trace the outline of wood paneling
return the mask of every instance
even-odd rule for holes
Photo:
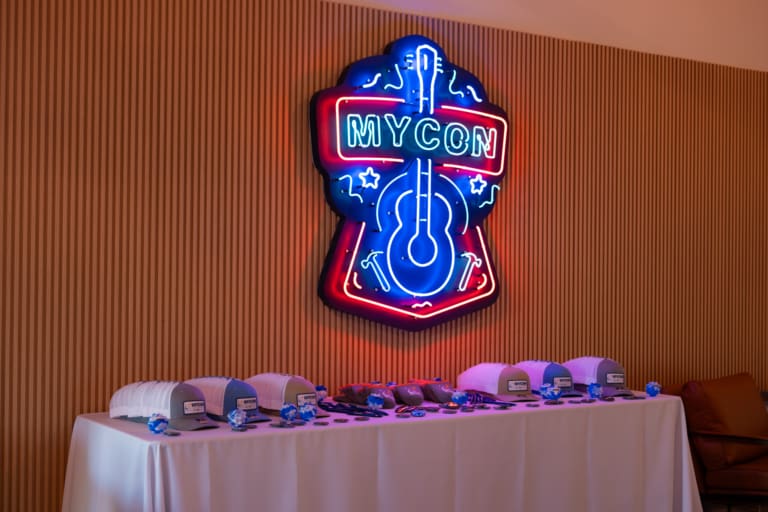
[[[54,510],[60,505],[71,425],[77,413],[106,410],[113,390],[138,379],[180,379],[209,374],[244,377],[267,370],[296,372],[333,389],[347,381],[441,375],[452,380],[466,366],[485,360],[564,359],[586,354],[613,356],[627,367],[629,383],[638,388],[651,378],[666,383],[747,370],[768,389],[768,205],[768,75],[762,73],[487,28],[307,0],[265,1],[5,1],[0,2],[0,394],[3,404],[1,509],[6,510]],[[404,332],[327,309],[317,297],[317,281],[337,220],[324,200],[322,179],[311,158],[307,104],[315,91],[334,85],[347,63],[381,52],[387,43],[408,33],[422,33],[441,44],[452,61],[476,74],[513,121],[512,159],[496,207],[486,225],[502,287],[498,302],[488,309],[420,333]]]

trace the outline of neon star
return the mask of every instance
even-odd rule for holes
[[[381,176],[374,171],[372,167],[368,167],[365,172],[358,175],[361,179],[363,188],[370,188],[377,189],[379,180]]]
[[[470,180],[471,189],[471,193],[474,194],[481,195],[483,191],[487,185],[487,183],[479,173],[476,177]]]

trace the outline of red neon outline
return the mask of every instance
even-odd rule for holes
[[[363,233],[367,224],[362,221],[360,231],[356,240],[349,267],[347,270],[345,279],[343,283],[343,291],[344,295],[353,301],[359,302],[370,305],[376,308],[390,311],[404,315],[410,318],[427,319],[470,304],[493,294],[496,289],[496,282],[489,266],[489,272],[491,284],[491,288],[485,293],[473,296],[465,300],[423,315],[415,313],[411,310],[406,310],[378,302],[349,293],[350,275],[355,263]],[[485,242],[483,238],[480,226],[475,226],[482,249],[486,264],[488,266],[489,258]]]
[[[482,111],[468,109],[446,105],[442,105],[437,108],[441,109],[458,111],[474,115],[495,119],[501,122],[503,126],[503,143],[500,156],[500,165],[498,171],[490,171],[483,169],[473,167],[447,163],[441,164],[445,167],[448,167],[463,170],[475,172],[492,176],[498,176],[503,174],[506,160],[506,151],[508,127],[507,121],[502,117]]]
[[[339,106],[342,101],[360,100],[386,102],[405,103],[405,99],[399,98],[376,97],[356,96],[341,96],[336,100],[335,111],[336,138],[337,154],[340,159],[346,161],[367,161],[386,162],[403,163],[404,159],[381,157],[377,158],[367,157],[347,157],[342,153],[341,146],[340,117]]]

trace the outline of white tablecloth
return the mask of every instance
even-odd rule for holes
[[[232,432],[225,424],[219,429],[183,433],[175,438],[149,433],[145,425],[110,419],[106,413],[82,415],[76,419],[71,440],[63,504],[64,511],[185,511],[241,510],[337,512],[478,511],[701,511],[688,445],[683,408],[678,397],[662,396],[653,399],[539,407],[535,409],[520,405],[507,411],[491,410],[454,414],[429,413],[428,417],[401,419],[394,416],[363,422],[279,429],[263,425],[243,433]]]

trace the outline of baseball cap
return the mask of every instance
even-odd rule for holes
[[[335,401],[352,403],[360,405],[367,405],[368,396],[374,393],[378,394],[383,399],[383,408],[388,409],[395,407],[396,401],[393,391],[388,387],[380,384],[366,383],[358,383],[345,385],[340,388],[341,395],[334,397]]]
[[[191,384],[175,381],[140,381],[123,386],[114,393],[110,401],[110,417],[126,419],[139,422],[145,422],[154,414],[161,414],[169,419],[169,428],[187,431],[219,427],[206,416],[205,398],[201,390]]]
[[[270,421],[270,418],[262,414],[259,410],[257,393],[253,386],[241,380],[228,377],[200,377],[185,381],[201,390],[205,398],[207,415],[212,418],[219,421],[227,421],[227,415],[233,410],[238,408],[246,412],[246,423],[252,423]]]
[[[268,372],[255,375],[244,380],[256,390],[263,411],[269,414],[278,414],[285,403],[292,403],[298,407],[308,403],[318,405],[316,389],[312,383],[303,377],[296,375],[272,372]],[[317,417],[328,417],[328,413],[317,407]]]
[[[457,388],[466,391],[481,391],[491,394],[498,400],[512,402],[536,401],[540,399],[530,393],[530,382],[528,374],[523,370],[512,365],[504,363],[496,363],[484,362],[469,368],[460,374],[457,379]]]
[[[446,403],[451,401],[454,390],[449,382],[448,382],[438,378],[434,379],[411,379],[408,383],[420,385],[425,400],[436,403]]]
[[[589,384],[595,382],[601,385],[603,392],[603,396],[609,397],[614,396],[633,396],[633,392],[625,387],[625,371],[622,365],[612,359],[601,357],[586,356],[569,360],[562,364],[570,371],[573,378],[575,389],[585,392]]]
[[[417,406],[422,404],[424,400],[423,392],[421,386],[415,383],[409,383],[405,384],[393,384],[389,386],[393,393],[397,402],[406,405]]]
[[[521,369],[526,372],[529,377],[532,393],[540,396],[540,387],[545,383],[560,389],[563,397],[583,397],[584,394],[574,389],[572,376],[569,370],[565,367],[555,362],[539,360],[529,360],[516,363],[514,366]]]

